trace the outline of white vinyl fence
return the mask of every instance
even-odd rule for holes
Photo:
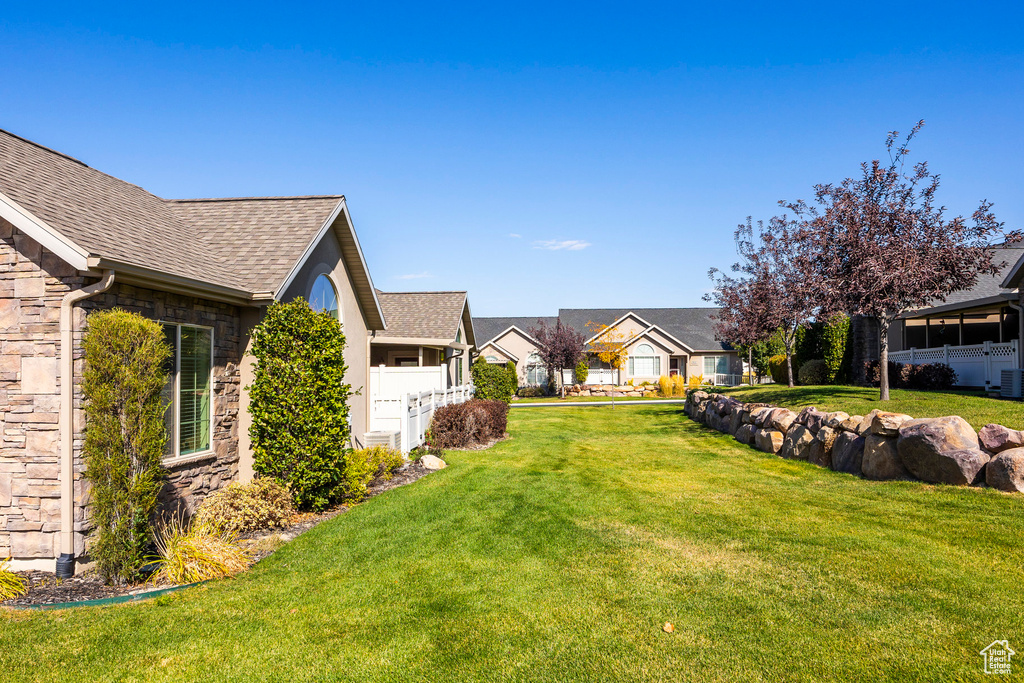
[[[442,390],[432,389],[427,391],[390,396],[373,395],[371,399],[371,432],[398,432],[400,436],[400,448],[404,455],[425,442],[425,433],[429,426],[435,410],[441,406],[466,402],[474,396],[475,389],[471,383]]]
[[[618,385],[619,375],[619,371],[612,369],[590,369],[588,373],[587,379],[583,384],[592,385]],[[572,385],[576,383],[573,369],[564,369],[562,373],[563,385]]]
[[[889,360],[896,362],[914,365],[930,363],[943,363],[949,365],[957,374],[957,386],[966,386],[991,388],[1000,386],[1002,370],[1018,368],[1018,340],[1003,343],[986,342],[982,344],[961,346],[947,346],[925,349],[912,349],[889,353]]]

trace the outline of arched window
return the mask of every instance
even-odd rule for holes
[[[628,370],[630,375],[636,377],[656,377],[660,376],[660,357],[656,355],[652,346],[645,343],[636,347],[629,358],[629,365]]]
[[[526,384],[529,386],[546,386],[548,381],[548,376],[547,369],[538,353],[534,352],[527,358],[526,371]]]
[[[312,308],[317,311],[325,311],[330,313],[342,323],[337,294],[333,284],[327,275],[320,275],[315,280],[310,294],[309,301]]]

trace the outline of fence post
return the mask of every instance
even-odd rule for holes
[[[912,365],[916,365],[916,347],[911,347],[910,352],[910,364]]]
[[[399,414],[400,418],[400,432],[401,446],[404,453],[408,453],[412,448],[409,436],[409,393],[402,394],[401,407]]]
[[[423,435],[422,424],[422,393],[416,396],[415,421],[417,446],[422,442]]]
[[[949,365],[949,345],[945,344],[943,347],[943,360],[944,364]]]
[[[985,388],[988,389],[992,384],[992,369],[991,346],[991,341],[984,341],[983,345],[985,376]]]

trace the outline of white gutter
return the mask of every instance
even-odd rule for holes
[[[75,563],[74,538],[74,455],[73,451],[74,433],[73,417],[74,409],[74,323],[73,319],[74,305],[78,302],[108,290],[114,282],[115,271],[107,268],[99,282],[68,292],[62,299],[60,314],[60,409],[59,414],[61,518],[60,553],[56,563],[56,577],[68,578],[74,575]]]

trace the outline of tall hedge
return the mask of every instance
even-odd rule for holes
[[[153,536],[152,523],[165,473],[161,465],[167,438],[164,422],[165,407],[160,396],[168,380],[167,364],[172,352],[165,340],[162,326],[135,313],[114,309],[89,315],[83,342],[85,356],[82,389],[85,400],[84,476],[91,484],[89,511],[95,531],[90,553],[105,581],[138,582]]]
[[[837,315],[825,323],[822,330],[822,351],[827,370],[827,380],[829,384],[836,384],[848,381],[849,355],[849,348],[850,318],[845,315]]]
[[[475,398],[490,400],[499,400],[509,404],[518,387],[518,379],[514,364],[510,362],[505,365],[489,363],[481,355],[473,365],[471,369],[474,385],[476,389]]]
[[[338,320],[330,312],[315,312],[301,297],[290,303],[273,303],[253,333],[252,354],[256,360],[254,380],[249,388],[252,423],[249,431],[254,451],[254,470],[258,474],[275,478],[290,486],[297,507],[319,511],[344,497],[347,449],[350,436],[348,403],[352,388],[343,382],[346,367],[344,361],[345,338]]]

